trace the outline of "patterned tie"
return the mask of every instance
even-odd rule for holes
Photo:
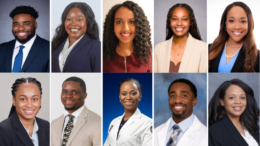
[[[13,67],[13,72],[20,72],[21,70],[22,63],[23,57],[23,50],[25,47],[21,45],[19,51],[19,52],[15,58],[14,64]]]
[[[76,117],[72,115],[68,115],[69,119],[69,120],[64,130],[63,141],[62,142],[62,146],[66,146],[67,143],[70,135],[73,128],[73,119]]]
[[[176,146],[177,142],[177,137],[181,131],[180,127],[176,124],[173,126],[173,134],[172,132],[171,137],[167,145],[168,146]]]

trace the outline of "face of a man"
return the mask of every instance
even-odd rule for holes
[[[178,82],[180,83],[175,83],[170,87],[169,96],[169,106],[172,113],[173,120],[177,123],[178,123],[184,120],[190,116],[192,114],[193,110],[193,106],[195,106],[197,102],[197,98],[195,98],[193,93],[191,90],[190,86],[184,83]]]
[[[71,81],[67,81],[63,83],[61,96],[61,100],[65,108],[70,114],[72,113],[84,105],[84,101],[87,95],[87,93],[84,93],[83,89],[80,87],[80,83],[78,82]]]
[[[13,19],[12,30],[13,34],[16,39],[17,40],[22,44],[24,44],[30,40],[35,34],[35,29],[37,29],[37,22],[36,22],[34,17],[33,17],[29,14],[18,14],[13,17]]]

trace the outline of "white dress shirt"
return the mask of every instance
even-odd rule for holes
[[[29,135],[29,130],[25,128],[22,122],[20,121],[28,134],[28,135],[32,141],[34,145],[35,146],[39,146],[39,141],[37,132],[39,128],[37,123],[35,118],[34,120],[34,126],[32,136]]]
[[[13,71],[14,60],[15,62],[15,57],[18,55],[19,51],[21,45],[24,46],[23,53],[22,65],[21,68],[22,68],[25,61],[27,57],[34,42],[36,38],[36,33],[33,38],[30,39],[27,43],[23,44],[22,44],[17,40],[16,39],[15,46],[13,51],[12,62],[12,69]]]
[[[258,144],[251,134],[244,128],[245,134],[245,136],[241,134],[242,136],[249,146],[260,146]]]
[[[60,52],[59,57],[59,64],[60,70],[62,73],[63,69],[63,68],[65,64],[67,58],[74,47],[81,39],[84,35],[83,35],[69,47],[69,37],[67,38],[64,46],[62,51]]]
[[[79,116],[83,110],[85,105],[84,105],[78,109],[71,114],[67,111],[64,112],[64,116],[65,118],[64,122],[63,127],[61,138],[61,145],[62,143],[63,138],[64,134],[64,131],[67,124],[69,120],[69,119],[68,115],[72,115],[76,117],[73,119],[73,124],[75,128],[75,126],[76,122]]]

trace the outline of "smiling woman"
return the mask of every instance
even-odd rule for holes
[[[34,78],[21,78],[16,80],[12,87],[13,103],[9,116],[9,118],[0,123],[0,141],[1,145],[15,146],[19,145],[26,146],[37,146],[41,145],[45,146],[49,145],[49,122],[42,119],[36,117],[36,116],[40,109],[41,105],[41,98],[42,92],[41,83]],[[15,128],[18,131],[14,131]],[[18,133],[19,130],[19,135]]]
[[[52,72],[100,72],[101,68],[100,52],[101,46],[100,48],[99,33],[98,26],[96,22],[94,13],[89,5],[83,2],[75,2],[68,5],[63,12],[61,20],[62,20],[62,24],[59,25],[56,29],[56,33],[52,41]]]

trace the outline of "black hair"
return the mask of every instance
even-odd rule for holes
[[[92,10],[90,6],[84,2],[72,2],[74,3],[70,3],[64,10],[62,14],[61,21],[62,23],[56,28],[55,32],[56,32],[52,41],[52,51],[53,51],[58,48],[57,47],[61,45],[68,36],[68,34],[65,29],[64,25],[67,15],[72,8],[79,8],[85,16],[86,17],[87,25],[87,30],[85,34],[90,38],[95,40],[99,40],[99,34],[98,25],[95,19],[95,15]]]
[[[254,97],[254,92],[251,87],[242,81],[238,79],[231,79],[233,80],[223,82],[218,88],[211,99],[208,107],[209,109],[209,126],[222,119],[226,114],[225,109],[221,104],[219,100],[220,98],[223,100],[226,93],[226,90],[232,85],[236,85],[243,89],[243,90],[246,94],[246,99],[247,103],[246,108],[242,114],[240,116],[240,122],[242,122],[243,126],[248,130],[250,134],[254,134],[259,131],[258,120],[259,122],[258,116],[259,118],[259,110],[257,106],[257,103]]]
[[[21,5],[22,6],[17,6],[16,8],[11,11],[9,16],[13,19],[14,17],[15,16],[19,14],[29,14],[36,19],[38,18],[38,11],[36,11],[33,7],[29,6],[25,6]]]
[[[84,81],[85,80],[80,79],[82,78],[74,77],[70,77],[68,78],[64,81],[62,85],[67,81],[71,81],[78,82],[79,83],[81,88],[82,88],[83,92],[86,93],[86,85]]]
[[[15,94],[19,86],[24,83],[33,83],[37,85],[39,87],[40,93],[42,96],[42,92],[41,83],[39,81],[34,78],[30,77],[26,78],[22,78],[16,79],[15,83],[13,83],[12,87],[10,88],[12,88],[11,92],[13,97],[15,98]],[[8,117],[10,117],[15,111],[16,110],[14,105],[13,104]]]
[[[124,7],[128,8],[129,9],[134,13],[135,19],[136,30],[136,34],[133,40],[134,50],[134,56],[137,61],[142,65],[146,64],[150,64],[149,60],[151,53],[152,49],[151,40],[151,31],[150,27],[149,22],[146,17],[144,12],[140,6],[138,4],[131,1],[125,1],[124,3],[115,5],[111,8],[106,16],[104,24],[103,41],[103,58],[107,59],[109,61],[115,61],[116,52],[116,48],[118,44],[119,41],[114,32],[114,20],[115,14],[119,8]]]
[[[141,94],[143,90],[142,91],[142,86],[139,82],[138,80],[131,78],[126,78],[121,82],[119,83],[119,87],[118,88],[120,93],[120,91],[121,85],[125,82],[129,82],[130,81],[134,82],[137,86],[138,89]]]
[[[196,99],[197,97],[197,88],[196,87],[190,80],[181,78],[179,79],[174,80],[169,86],[168,89],[168,94],[169,94],[171,86],[176,83],[184,83],[188,85],[189,85],[189,86],[195,97]]]
[[[182,3],[178,3],[176,4],[170,8],[167,15],[166,26],[166,40],[170,39],[174,34],[171,28],[171,19],[173,10],[179,7],[183,7],[184,8],[189,12],[190,20],[190,25],[189,30],[188,32],[195,38],[199,40],[202,40],[200,34],[197,24],[193,10],[188,4]]]

